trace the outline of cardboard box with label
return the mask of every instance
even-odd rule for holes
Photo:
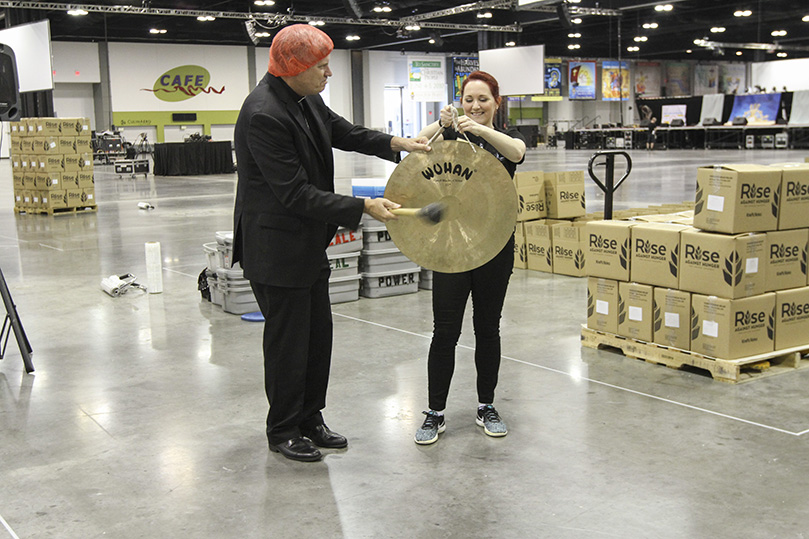
[[[730,299],[696,294],[692,295],[693,318],[692,323],[694,330],[692,334],[691,351],[720,359],[736,359],[774,351],[774,325],[775,293],[771,292],[755,296],[737,299]]]
[[[618,303],[618,334],[631,338],[647,342],[651,342],[653,338],[653,286],[636,283],[619,282]]]
[[[630,280],[651,285],[670,288],[679,288],[680,242],[680,233],[684,230],[690,230],[690,226],[670,223],[641,223],[631,229],[631,275]]]
[[[781,177],[778,228],[780,230],[809,227],[809,164],[795,164],[771,165],[781,171]]]
[[[94,187],[94,172],[91,170],[87,171],[81,171],[77,172],[77,185],[81,188],[85,188]]]
[[[38,163],[38,172],[63,172],[65,171],[63,155],[59,154],[47,154],[49,155],[33,156],[34,162]]]
[[[587,300],[587,327],[592,329],[609,333],[617,334],[618,330],[618,282],[614,280],[592,277],[588,277]]]
[[[57,137],[61,135],[61,120],[56,118],[42,117],[33,119],[34,121],[36,136],[42,136]]]
[[[93,155],[89,153],[82,153],[78,155],[78,170],[83,171],[92,171],[94,167],[93,160]]]
[[[802,287],[793,289],[776,292],[775,323],[775,350],[781,350],[794,347],[803,347],[809,345],[809,287]]]
[[[517,221],[521,222],[534,220],[542,218],[547,215],[545,196],[541,185],[528,185],[530,186],[516,188],[518,201]]]
[[[583,242],[586,248],[587,274],[591,276],[626,281],[630,281],[631,250],[630,246],[631,236],[631,228],[639,223],[632,221],[628,221],[606,220],[608,221],[590,221],[586,223],[583,233]]]
[[[680,273],[679,288],[692,292],[729,298],[739,298],[757,295],[766,292],[766,234],[747,234],[729,235],[706,232],[695,229],[687,229],[680,232]]]
[[[553,272],[552,237],[551,225],[565,221],[553,220],[539,220],[524,223],[525,238],[527,257],[527,269],[551,273]]]
[[[76,148],[76,137],[70,136],[59,136],[58,139],[58,152],[64,154],[77,153]]]
[[[53,190],[62,190],[66,189],[62,182],[62,173],[56,172],[39,172],[34,177],[34,187],[39,190],[44,190],[48,191]]]
[[[659,344],[686,350],[690,350],[691,326],[691,293],[684,291],[670,288],[654,287],[653,314],[653,341]]]
[[[13,188],[19,190],[24,189],[25,181],[25,174],[21,171],[15,171],[12,173],[13,183]]]
[[[711,167],[699,167],[697,174],[697,187],[694,220],[695,227],[705,230],[730,234],[776,230],[778,226],[778,193],[781,183],[781,171],[772,167],[746,164],[737,165],[719,165]]]
[[[90,122],[89,118],[83,117],[79,117],[75,118],[62,118],[60,121],[60,131],[63,136],[76,136],[81,135],[86,136],[90,136],[91,132],[90,127]]]
[[[809,229],[795,229],[794,230],[772,231],[766,233],[767,243],[764,260],[766,261],[766,291],[780,290],[805,286],[807,282],[807,249],[809,249]]]
[[[81,199],[81,206],[85,206],[88,207],[92,206],[96,206],[96,204],[94,188],[85,188],[80,191],[82,192]]]
[[[584,222],[563,222],[552,225],[553,273],[579,277],[586,275],[585,265],[586,261],[585,253],[580,239],[583,234]]]
[[[548,172],[544,173],[547,214],[548,218],[560,219],[573,218],[585,215],[584,171],[568,171],[566,172]]]
[[[80,154],[85,153],[92,154],[92,139],[88,136],[76,136],[75,139],[75,145],[76,153]]]
[[[83,197],[83,191],[80,189],[66,189],[67,203],[67,207],[72,208],[76,208],[85,206],[85,205],[82,199]]]

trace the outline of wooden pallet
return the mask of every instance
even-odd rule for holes
[[[629,338],[588,328],[583,325],[581,335],[581,345],[596,349],[612,348],[622,351],[625,356],[677,369],[690,367],[708,372],[714,380],[732,383],[738,383],[789,372],[795,372],[809,367],[809,359],[804,359],[803,354],[809,354],[809,346],[792,348],[731,360],[726,360],[703,355],[698,353]]]
[[[86,213],[97,212],[97,206],[89,206],[65,208],[35,209],[26,208],[28,209],[14,207],[15,213],[24,214],[56,215],[74,215],[80,213]]]

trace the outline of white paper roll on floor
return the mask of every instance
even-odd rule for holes
[[[145,252],[147,275],[147,287],[149,293],[162,293],[163,289],[162,278],[162,260],[160,242],[145,242]]]

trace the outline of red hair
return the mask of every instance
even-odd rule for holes
[[[497,81],[493,76],[486,72],[478,70],[471,73],[468,76],[463,82],[461,88],[461,94],[464,94],[467,83],[473,80],[484,82],[488,86],[497,105],[500,105],[501,101],[501,97],[499,93],[499,85]]]

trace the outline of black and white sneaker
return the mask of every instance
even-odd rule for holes
[[[506,424],[500,417],[493,405],[489,404],[482,408],[479,408],[477,412],[476,423],[479,426],[483,427],[486,434],[493,437],[500,437],[505,436],[508,432]]]
[[[438,440],[438,435],[446,430],[446,426],[444,416],[431,411],[423,411],[426,417],[422,425],[417,431],[415,435],[415,443],[422,445],[426,445],[434,443]]]

